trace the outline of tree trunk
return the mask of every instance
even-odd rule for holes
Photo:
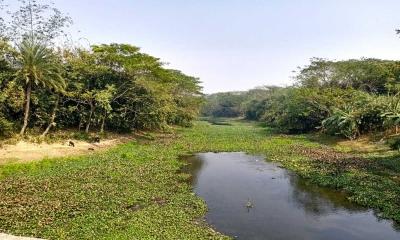
[[[29,81],[26,86],[25,93],[25,100],[24,113],[24,117],[23,124],[22,128],[20,132],[20,135],[24,135],[26,131],[27,125],[28,127],[28,122],[30,109],[31,93],[32,89],[32,85],[31,81]]]
[[[51,127],[55,125],[55,121],[56,113],[58,109],[59,102],[59,98],[60,98],[58,94],[57,97],[53,110],[50,120],[48,127],[47,127],[41,136],[41,137],[45,137],[48,133],[50,131]]]
[[[79,121],[78,128],[79,133],[81,130],[82,122],[82,118],[81,116]]]
[[[104,133],[105,123],[106,118],[107,114],[107,112],[108,111],[104,110],[104,114],[103,114],[101,126],[100,131],[100,133]]]
[[[79,118],[78,131],[80,132],[82,127],[83,117],[81,113],[79,114]],[[81,111],[78,107],[78,111],[80,112]]]
[[[90,112],[87,122],[86,126],[85,133],[89,133],[89,130],[90,126],[93,113],[95,109],[95,107],[93,103],[91,101],[90,106]]]

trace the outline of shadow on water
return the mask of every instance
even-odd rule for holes
[[[189,163],[182,171],[191,174],[190,182],[193,186],[196,194],[205,200],[209,210],[206,216],[207,222],[217,230],[223,233],[238,239],[321,239],[328,240],[351,239],[386,239],[400,239],[400,229],[390,221],[378,219],[371,210],[363,208],[348,201],[343,193],[314,185],[291,172],[281,168],[276,164],[264,161],[264,157],[247,155],[243,153],[204,153],[184,158]]]

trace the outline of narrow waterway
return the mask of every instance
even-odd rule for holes
[[[273,163],[266,162],[263,157],[249,155],[242,153],[202,153],[185,159],[190,163],[184,170],[192,175],[191,182],[197,195],[205,200],[209,210],[206,216],[206,221],[216,230],[237,239],[283,240],[296,239],[350,240],[354,239],[367,240],[371,239],[400,240],[400,230],[390,221],[378,219],[371,210],[360,207],[349,202],[343,194],[326,188],[321,188],[309,183],[303,179]]]

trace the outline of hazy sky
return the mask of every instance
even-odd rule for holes
[[[143,51],[158,57],[170,63],[170,67],[179,69],[188,74],[200,77],[206,93],[233,90],[243,90],[262,85],[287,85],[291,83],[292,72],[296,67],[306,65],[311,57],[320,57],[334,59],[369,57],[392,59],[400,59],[400,39],[393,30],[400,27],[400,0],[55,0],[56,5],[74,19],[74,28],[81,31],[80,35],[86,37],[91,44],[116,42],[121,43],[128,43],[141,47]]]

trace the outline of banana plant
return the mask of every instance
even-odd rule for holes
[[[395,133],[398,134],[399,127],[400,121],[400,99],[398,95],[397,94],[395,95],[390,97],[390,98],[387,105],[386,110],[381,116],[384,120],[384,124],[388,127],[395,127]]]
[[[360,114],[352,106],[346,106],[342,108],[344,109],[335,108],[332,113],[330,117],[326,118],[322,123],[323,128],[329,132],[337,134],[342,135],[352,140],[356,139],[360,134],[359,125],[360,127],[361,121]]]

